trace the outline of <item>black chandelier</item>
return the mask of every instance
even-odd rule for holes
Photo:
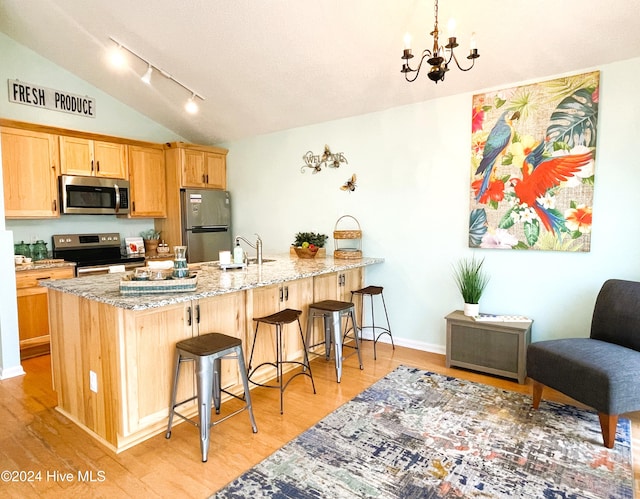
[[[421,69],[422,65],[425,60],[431,67],[428,74],[429,79],[436,83],[445,79],[445,74],[449,69],[448,67],[452,59],[460,70],[464,71],[468,71],[474,66],[475,60],[480,56],[475,45],[475,40],[473,36],[471,42],[470,52],[466,59],[471,60],[471,66],[467,68],[461,67],[453,50],[458,46],[456,39],[455,33],[451,32],[449,35],[447,44],[443,46],[439,45],[438,39],[439,35],[438,22],[438,0],[435,0],[434,11],[435,22],[433,31],[429,34],[433,37],[433,50],[425,49],[417,69],[412,69],[409,64],[409,59],[413,58],[410,46],[410,39],[408,33],[405,39],[405,47],[401,59],[404,60],[401,72],[404,73],[406,81],[412,82],[416,80]],[[413,78],[408,77],[410,73],[415,73]],[[446,49],[448,49],[448,59],[446,59]]]

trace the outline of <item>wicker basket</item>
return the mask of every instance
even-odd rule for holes
[[[346,215],[339,218],[336,223],[333,234],[335,245],[335,249],[333,255],[335,259],[357,259],[362,258],[361,244],[362,234],[359,222],[352,216]],[[338,229],[339,223],[345,219],[352,219],[358,228],[352,229]],[[340,243],[349,240],[353,241],[353,248]]]
[[[308,248],[305,248],[292,246],[296,254],[299,258],[309,259],[313,258],[317,255],[319,248],[317,248],[317,247],[312,250]]]

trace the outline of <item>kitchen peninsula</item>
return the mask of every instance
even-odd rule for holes
[[[49,316],[51,331],[51,352],[54,387],[58,396],[58,410],[116,453],[166,430],[175,343],[186,338],[215,331],[242,339],[247,360],[254,333],[254,318],[286,308],[302,309],[301,323],[306,324],[306,306],[314,301],[329,299],[350,300],[350,292],[364,285],[364,267],[384,262],[382,258],[340,259],[331,258],[299,259],[284,255],[261,265],[252,264],[243,269],[221,271],[215,262],[198,264],[196,291],[169,294],[121,295],[119,285],[123,274],[115,274],[42,282],[49,291]],[[284,356],[290,360],[301,360],[303,349],[295,323],[285,330]],[[222,386],[234,393],[241,393],[242,389],[236,362],[223,361]],[[254,354],[254,365],[275,357],[274,344],[267,335],[261,335]],[[178,397],[182,400],[195,393],[194,377],[182,376]],[[187,415],[196,415],[196,406],[192,405]],[[314,343],[323,332],[316,327]]]

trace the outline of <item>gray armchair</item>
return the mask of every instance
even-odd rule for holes
[[[527,375],[533,379],[533,408],[538,409],[544,386],[553,388],[598,411],[605,448],[613,448],[619,414],[640,409],[640,282],[617,280],[606,280],[597,297],[592,320],[590,337],[552,340],[532,343],[527,350]]]

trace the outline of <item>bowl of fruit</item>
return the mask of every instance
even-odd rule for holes
[[[324,244],[328,236],[311,232],[300,232],[296,234],[296,240],[291,244],[296,254],[299,258],[304,258],[309,259],[314,258],[317,254],[319,249],[324,246]]]
[[[302,246],[298,247],[294,247],[294,251],[299,258],[305,258],[309,259],[315,257],[317,253],[319,248],[313,244],[306,242],[304,242]]]

